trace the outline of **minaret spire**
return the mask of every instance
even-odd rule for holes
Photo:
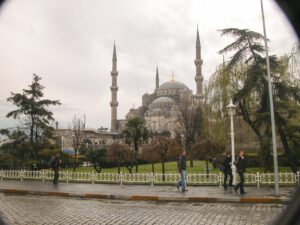
[[[199,34],[198,25],[197,23],[197,28],[196,43],[196,59],[201,59],[201,47]]]
[[[117,109],[118,105],[117,96],[118,89],[117,82],[118,71],[117,70],[117,58],[115,42],[114,43],[113,53],[112,64],[112,69],[111,73],[112,79],[112,84],[110,88],[111,90],[111,100],[110,104],[111,108],[111,132],[116,132],[117,130]]]
[[[194,95],[196,105],[202,104],[204,96],[203,93],[203,88],[202,84],[203,80],[202,71],[202,67],[203,61],[201,57],[201,47],[199,34],[198,25],[197,23],[196,43],[196,58],[194,61],[196,68],[196,74],[195,78],[196,84],[196,92],[195,97]]]
[[[112,61],[115,62],[117,62],[117,57],[116,53],[115,40],[114,42],[114,46],[113,53],[113,57]]]
[[[156,72],[156,89],[160,88],[159,87],[159,76],[158,67],[157,65]]]

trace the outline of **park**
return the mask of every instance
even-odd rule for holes
[[[87,3],[79,6],[66,3],[55,5],[49,1],[45,1],[45,6],[30,0],[24,5],[13,1],[3,4],[0,13],[0,29],[4,35],[0,39],[0,45],[6,53],[0,53],[0,60],[5,78],[0,78],[0,185],[0,224],[228,224],[267,224],[280,221],[296,208],[300,178],[300,48],[297,38],[287,25],[286,18],[275,3],[265,1],[234,3],[240,10],[234,12],[233,2],[223,3],[214,0],[224,11],[213,16],[213,4],[203,4],[192,0],[185,4],[175,1],[141,3],[134,0],[131,4],[118,1],[111,3]],[[25,6],[24,16],[19,10]],[[20,64],[15,66],[15,56]]]

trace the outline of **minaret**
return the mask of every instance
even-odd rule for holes
[[[117,70],[117,60],[115,42],[114,44],[113,54],[112,63],[112,69],[111,73],[112,79],[112,86],[110,87],[111,91],[111,100],[110,104],[111,108],[111,132],[116,132],[117,130],[117,109],[118,105],[117,96],[118,89],[117,82],[118,71]]]
[[[196,83],[196,93],[194,97],[195,99],[195,104],[198,105],[203,103],[203,97],[204,99],[203,90],[202,81],[203,83],[202,68],[203,61],[201,58],[201,48],[199,35],[198,26],[197,24],[197,31],[196,48],[196,58],[194,61],[196,68],[196,75],[195,79]]]
[[[159,87],[159,76],[158,67],[157,65],[156,72],[156,88],[154,89],[158,89]]]

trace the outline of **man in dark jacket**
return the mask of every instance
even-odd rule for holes
[[[58,182],[59,175],[60,163],[61,163],[60,158],[59,160],[60,155],[59,153],[55,153],[57,154],[51,159],[50,164],[51,167],[54,172],[54,175],[53,184],[57,184]]]
[[[245,194],[244,189],[244,173],[246,170],[245,159],[244,155],[244,151],[240,151],[240,152],[235,162],[235,165],[237,169],[237,171],[240,177],[240,183],[236,185],[234,189],[236,193],[240,187],[240,192],[241,194]]]
[[[182,153],[179,157],[177,165],[178,163],[178,169],[181,175],[181,180],[176,183],[177,190],[178,188],[179,190],[179,186],[183,187],[182,188],[182,192],[189,191],[186,188],[185,179],[186,181],[186,157],[185,159],[186,152],[184,149]]]
[[[232,160],[231,155],[232,154],[228,153],[227,152],[225,160],[223,161],[224,171],[223,170],[224,174],[224,188],[227,189],[227,179],[228,175],[230,176],[229,185],[229,187],[232,187],[233,177],[231,165],[232,165]]]

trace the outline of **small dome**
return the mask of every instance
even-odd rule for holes
[[[160,98],[156,98],[152,103],[175,103],[174,100],[168,97],[158,97]]]
[[[172,80],[170,81],[168,81],[164,83],[161,85],[160,86],[158,89],[159,90],[174,89],[186,89],[190,90],[189,89],[184,83],[178,81]]]

